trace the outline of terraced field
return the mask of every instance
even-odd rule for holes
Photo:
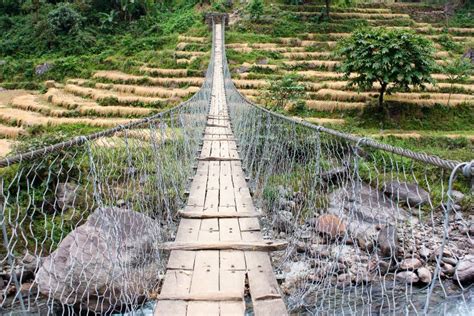
[[[434,42],[436,50],[435,56],[438,66],[445,65],[450,59],[459,58],[459,51],[466,51],[474,42],[474,28],[454,28],[444,29],[441,24],[417,22],[407,14],[396,13],[390,8],[366,7],[345,9],[334,8],[331,22],[325,24],[325,31],[310,33],[302,33],[292,37],[242,36],[236,31],[228,33],[227,49],[236,85],[245,96],[256,102],[264,102],[265,91],[269,86],[269,80],[280,78],[285,74],[294,72],[300,75],[307,92],[306,106],[313,111],[338,112],[333,114],[327,113],[325,117],[338,117],[332,123],[339,124],[344,122],[340,117],[344,111],[364,108],[377,97],[377,86],[371,91],[359,91],[355,88],[350,88],[337,71],[340,62],[333,53],[338,41],[350,35],[349,31],[359,22],[371,26],[385,26],[389,28],[411,29],[429,38]],[[415,106],[428,107],[439,105],[454,107],[461,105],[474,105],[474,76],[470,76],[467,81],[461,84],[452,84],[448,82],[448,76],[440,69],[432,77],[437,80],[437,85],[428,85],[425,90],[415,90],[387,95],[386,100]],[[284,13],[310,23],[311,19],[319,16],[323,7],[316,5],[280,6]],[[457,49],[456,53],[446,42],[447,37]],[[331,30],[348,30],[343,32]],[[325,121],[331,123],[330,118]]]
[[[105,128],[128,122],[138,118],[148,116],[178,104],[191,96],[198,91],[204,80],[204,75],[198,77],[195,72],[187,70],[187,65],[201,57],[205,57],[207,53],[196,51],[186,51],[187,46],[184,42],[198,43],[205,49],[210,48],[210,38],[201,37],[199,38],[182,36],[174,54],[175,68],[161,68],[151,64],[143,64],[135,66],[127,73],[116,70],[98,71],[89,79],[69,79],[63,83],[51,81],[46,82],[47,91],[43,93],[22,90],[0,91],[0,156],[4,156],[10,152],[11,148],[19,138],[29,134],[31,129],[38,126],[51,126],[80,124],[88,126]]]
[[[371,26],[411,29],[432,39],[435,43],[437,64],[442,65],[474,43],[474,28],[450,28],[446,31],[441,24],[417,22],[408,15],[388,7],[363,6],[352,8],[332,8],[331,21],[319,25],[317,21],[323,7],[319,5],[275,5],[270,14],[290,15],[299,20],[321,26],[315,31],[298,33],[293,36],[279,37],[242,31],[241,21],[248,22],[244,14],[233,22],[226,35],[228,57],[235,85],[248,99],[265,104],[265,94],[271,81],[290,73],[299,73],[306,88],[306,104],[309,111],[304,118],[315,123],[344,126],[347,118],[345,112],[363,109],[377,97],[376,85],[372,91],[359,91],[349,87],[337,70],[340,60],[334,57],[333,52],[339,40],[348,36],[358,23]],[[175,105],[188,98],[199,89],[204,77],[204,66],[198,71],[189,65],[199,63],[204,65],[210,50],[210,36],[204,37],[189,33],[179,36],[172,62],[161,63],[155,58],[155,62],[133,62],[126,72],[117,70],[98,71],[90,78],[74,78],[61,82],[46,82],[47,90],[43,93],[27,91],[14,91],[0,92],[0,156],[7,154],[17,139],[29,134],[36,126],[81,125],[104,128],[153,114]],[[440,71],[432,76],[437,80],[437,85],[430,85],[423,91],[401,92],[386,96],[386,100],[421,107],[430,107],[438,105],[453,107],[474,105],[474,75],[462,84],[449,84],[447,75]],[[453,130],[437,133],[445,136],[474,138],[471,127],[470,132]],[[415,131],[386,131],[380,135],[396,135],[401,137],[428,134]],[[448,33],[457,52],[446,45],[446,37]],[[264,23],[259,28],[272,28]],[[378,136],[369,130],[371,136]]]

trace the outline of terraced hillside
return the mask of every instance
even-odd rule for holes
[[[306,110],[287,114],[300,116],[306,120],[369,136],[392,135],[405,138],[444,137],[470,139],[470,147],[474,138],[474,129],[472,116],[474,103],[474,76],[470,76],[466,82],[451,84],[441,67],[433,76],[438,82],[426,89],[395,93],[386,97],[387,102],[410,110],[406,113],[392,113],[397,122],[381,130],[370,112],[362,113],[377,97],[376,87],[371,91],[359,91],[349,87],[337,70],[340,61],[332,55],[338,42],[358,26],[385,26],[391,28],[412,29],[435,42],[437,64],[441,66],[459,56],[474,45],[474,28],[446,27],[438,20],[436,8],[429,8],[430,15],[424,14],[418,6],[369,4],[348,8],[332,8],[329,22],[322,19],[322,1],[314,0],[318,4],[300,5],[267,4],[264,16],[260,22],[250,20],[243,4],[235,4],[226,36],[227,53],[234,81],[238,89],[249,99],[262,104],[266,104],[266,93],[271,82],[291,73],[297,73],[306,88]],[[88,78],[72,78],[61,82],[47,81],[43,92],[17,90],[0,93],[0,156],[7,154],[18,139],[26,139],[39,129],[55,127],[60,130],[64,127],[76,130],[80,133],[121,124],[137,118],[150,115],[175,105],[191,96],[202,84],[210,48],[210,36],[205,24],[176,37],[172,48],[166,50],[146,51],[131,57],[125,56],[120,60],[111,60],[107,67],[97,66],[98,71]],[[428,17],[428,22],[416,20],[419,16]],[[405,12],[416,13],[411,17]]]
[[[323,5],[276,5],[272,11],[272,15],[264,17],[268,22],[284,17],[293,24],[281,22],[282,26],[275,24],[271,30],[265,23],[250,26],[247,21],[242,20],[234,24],[227,38],[227,51],[236,85],[245,96],[256,102],[265,103],[265,94],[271,81],[290,73],[296,73],[302,77],[301,81],[306,87],[306,104],[309,111],[303,114],[309,120],[320,123],[342,124],[354,117],[356,112],[367,107],[377,96],[377,86],[371,91],[359,91],[355,88],[350,88],[337,70],[340,61],[333,54],[338,41],[348,36],[357,26],[384,26],[390,28],[410,29],[422,34],[433,41],[436,49],[435,57],[439,69],[432,75],[438,84],[426,86],[426,90],[415,90],[395,93],[386,97],[387,102],[413,108],[426,109],[437,107],[461,108],[465,111],[471,111],[474,104],[474,75],[470,76],[465,82],[452,84],[448,82],[449,77],[441,67],[472,47],[474,42],[474,28],[464,28],[454,27],[446,29],[442,23],[430,23],[417,21],[405,13],[400,13],[402,5],[387,6],[373,5],[364,5],[352,8],[333,8],[330,22],[319,22]],[[445,126],[446,135],[454,136],[459,134],[458,127]],[[473,124],[466,127],[468,137],[472,138]],[[398,131],[406,136],[420,135],[424,132],[418,133]],[[242,33],[241,29],[253,28],[255,33]],[[430,9],[431,13],[436,13],[435,9]],[[274,36],[279,33],[283,35]]]
[[[63,83],[48,81],[44,84],[48,89],[43,93],[33,91],[17,90],[0,92],[0,144],[2,148],[0,156],[6,155],[18,139],[26,136],[38,127],[64,126],[69,125],[74,126],[91,127],[91,130],[109,127],[125,123],[138,118],[148,116],[174,106],[185,100],[198,91],[204,80],[205,59],[209,58],[210,38],[179,36],[179,43],[173,53],[172,68],[164,68],[160,62],[154,63],[138,63],[126,72],[118,70],[105,70],[95,72],[92,77],[88,79],[78,78],[68,79]],[[200,70],[189,69],[188,64],[196,63],[201,66]]]

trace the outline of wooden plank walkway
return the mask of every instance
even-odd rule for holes
[[[189,197],[180,222],[175,241],[177,243],[192,243],[259,242],[263,242],[258,219],[245,178],[230,123],[225,96],[222,66],[223,59],[221,47],[222,36],[221,25],[217,24],[215,28],[215,61],[212,99],[201,152],[198,160],[197,171],[191,185]],[[155,311],[155,315],[244,315],[246,310],[245,289],[247,283],[255,315],[288,315],[276,281],[268,252],[256,251],[221,250],[200,250],[194,251],[172,250],[170,256],[164,281]]]

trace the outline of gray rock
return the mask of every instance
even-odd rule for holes
[[[396,280],[400,282],[409,283],[416,283],[419,281],[419,277],[414,272],[408,271],[404,271],[396,274]]]
[[[466,286],[472,284],[474,281],[474,255],[467,255],[457,263],[454,279],[456,280],[461,284]]]
[[[53,64],[47,62],[36,66],[35,69],[35,74],[39,76],[40,76],[46,73],[53,68]]]
[[[441,265],[441,270],[444,274],[448,276],[452,276],[455,272],[455,267],[452,266],[452,265],[442,262]]]
[[[430,258],[431,254],[432,253],[430,249],[429,249],[423,245],[422,245],[419,250],[418,252],[420,256],[426,260],[426,259]]]
[[[351,285],[353,276],[349,273],[344,273],[337,276],[337,285],[342,287]]]
[[[422,262],[418,259],[414,258],[408,258],[402,260],[399,265],[399,268],[403,270],[414,270],[419,268],[422,266]]]
[[[431,271],[425,267],[422,267],[417,270],[417,274],[421,282],[427,284],[431,283],[432,277]]]
[[[379,232],[377,240],[377,244],[381,257],[386,258],[395,258],[398,251],[399,246],[396,228],[390,225],[385,225]]]
[[[391,181],[384,184],[384,193],[391,197],[393,199],[409,206],[412,207],[427,203],[430,199],[429,193],[419,186],[415,184],[406,183],[406,182]]]
[[[78,187],[77,185],[72,183],[67,182],[65,183],[59,183],[56,189],[56,203],[59,208],[59,209],[64,210],[71,208],[75,206],[76,197],[78,193]]]
[[[456,190],[452,190],[451,192],[451,196],[455,203],[459,203],[460,202],[464,199],[465,195],[461,192]]]
[[[285,270],[287,271],[285,278],[285,280],[281,286],[284,292],[288,294],[293,293],[298,290],[308,277],[313,271],[309,263],[304,261],[298,262],[288,262]]]
[[[268,63],[268,59],[266,58],[260,58],[262,59],[258,59],[256,62],[257,65],[267,65]]]
[[[290,211],[281,210],[273,214],[272,222],[275,230],[279,231],[289,232],[293,231],[294,226],[293,215]]]
[[[36,275],[36,279],[40,292],[56,299],[63,304],[72,305],[100,314],[105,314],[120,309],[128,304],[137,303],[130,298],[144,297],[148,291],[157,285],[160,267],[158,251],[153,247],[154,242],[159,239],[160,225],[152,219],[142,214],[123,208],[110,207],[98,209],[91,214],[85,223],[74,230],[62,240],[57,249],[44,260]]]
[[[6,64],[6,60],[0,60],[0,66],[1,66]]]

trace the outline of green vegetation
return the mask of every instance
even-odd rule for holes
[[[305,86],[298,81],[301,79],[297,74],[288,74],[279,80],[275,81],[270,81],[270,87],[266,96],[267,106],[273,109],[280,110],[284,109],[290,112],[301,110],[304,108],[304,102],[302,99],[305,94]]]
[[[114,1],[89,0],[85,1],[64,2],[50,1],[33,1],[37,6],[31,5],[30,1],[3,1],[0,5],[0,61],[0,82],[5,86],[14,87],[13,82],[24,86],[28,83],[37,84],[50,79],[62,81],[66,77],[90,77],[93,71],[99,69],[115,69],[128,70],[134,63],[142,61],[170,64],[172,52],[165,58],[157,58],[156,52],[174,49],[177,43],[176,34],[186,32],[192,28],[195,35],[208,34],[198,12],[194,9],[195,1],[190,0],[164,1]]]
[[[448,102],[448,106],[449,106],[452,93],[452,89],[455,83],[463,83],[467,82],[470,76],[474,72],[474,68],[470,60],[463,58],[458,58],[450,61],[444,66],[444,73],[446,73],[448,77],[448,82],[451,83],[451,89],[449,95]]]
[[[341,70],[344,74],[345,78],[349,80],[350,84],[365,90],[372,88],[374,83],[380,84],[378,101],[379,109],[383,107],[384,94],[397,90],[407,90],[411,87],[422,86],[426,83],[433,83],[431,75],[434,69],[433,47],[429,40],[410,32],[402,30],[390,30],[380,28],[376,29],[362,29],[355,32],[348,39],[341,41],[337,54],[342,58]],[[357,76],[351,78],[352,73]]]
[[[248,5],[247,8],[248,11],[250,15],[250,18],[255,21],[260,19],[264,12],[264,5],[263,0],[251,0]]]

